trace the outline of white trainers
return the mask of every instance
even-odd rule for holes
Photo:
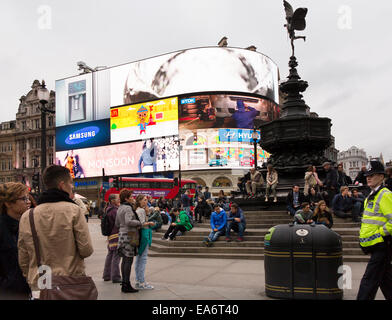
[[[150,284],[146,282],[142,283],[138,283],[137,281],[136,286],[137,289],[141,289],[144,290],[142,289],[149,290],[154,289],[154,287]]]

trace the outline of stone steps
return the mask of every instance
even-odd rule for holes
[[[186,240],[181,237],[176,237],[178,238],[174,241],[161,240],[160,238],[154,239],[154,244],[157,244],[168,247],[204,247],[203,243],[204,237],[196,237],[193,239],[188,239]],[[228,242],[224,241],[224,237],[220,237],[220,239],[214,243],[214,247],[242,248],[247,247],[254,247],[258,248],[260,247],[264,247],[264,240],[256,241],[251,241],[255,239],[246,238],[245,241],[241,242],[236,241],[236,236],[231,236],[232,241]],[[343,241],[343,248],[347,248],[358,249],[359,245],[357,241]]]
[[[202,241],[209,233],[208,231],[195,233],[192,231],[188,232],[181,236],[178,236],[176,240],[181,241]],[[244,236],[246,241],[255,242],[260,241],[264,241],[264,237],[267,231],[261,232],[255,232],[249,233],[245,230]],[[358,243],[358,234],[352,235],[344,235],[340,234],[343,242],[353,242]],[[164,233],[165,232],[154,232],[153,237],[154,241],[156,240],[160,240]],[[218,239],[218,243],[220,241],[225,241],[223,236]],[[232,238],[234,239],[235,234],[231,233]]]
[[[284,222],[275,221],[271,223],[246,223],[246,228],[249,229],[266,229],[279,224],[287,224],[291,222],[292,222],[292,220],[288,220],[290,221]],[[361,223],[350,222],[346,222],[348,223],[334,223],[333,225],[333,229],[338,228],[359,228],[360,224]],[[195,226],[199,228],[205,228],[210,229],[211,227],[209,223],[196,223]]]
[[[279,224],[287,224],[292,222],[292,217],[288,215],[286,211],[282,210],[270,211],[257,211],[245,211],[244,214],[247,220],[247,228],[244,234],[244,242],[236,242],[237,234],[232,233],[232,242],[226,242],[223,236],[210,247],[205,247],[202,242],[205,237],[210,233],[210,225],[208,221],[198,224],[190,231],[172,241],[160,240],[167,229],[168,225],[163,226],[161,230],[153,233],[153,243],[148,255],[159,257],[219,258],[238,259],[255,259],[259,260],[264,259],[264,237],[270,228]],[[343,257],[344,261],[351,262],[368,261],[369,257],[363,254],[361,249],[359,248],[358,239],[360,223],[353,223],[352,221],[334,217],[334,225],[332,230],[338,233],[342,238],[343,250]]]

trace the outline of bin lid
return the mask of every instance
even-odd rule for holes
[[[268,231],[270,232],[265,237],[265,245],[270,247],[285,249],[291,249],[289,248],[308,250],[341,250],[342,244],[340,235],[323,225],[318,225],[300,224],[294,225],[292,224],[276,225]]]

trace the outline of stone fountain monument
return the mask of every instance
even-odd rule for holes
[[[308,86],[307,81],[301,80],[297,70],[298,63],[294,53],[294,41],[298,39],[306,40],[304,36],[295,36],[295,30],[304,30],[306,25],[305,19],[307,12],[307,8],[299,8],[294,11],[290,4],[284,1],[287,22],[286,27],[291,40],[292,54],[289,61],[289,74],[286,81],[280,83],[280,90],[287,96],[281,108],[280,118],[274,121],[261,125],[260,127],[262,139],[261,138],[260,146],[271,154],[267,164],[272,164],[279,174],[279,182],[285,184],[290,185],[294,183],[303,183],[304,175],[306,169],[310,164],[320,168],[323,162],[328,161],[324,155],[325,150],[331,145],[331,120],[327,118],[312,117],[310,113],[310,108],[306,104],[301,93],[305,91]]]

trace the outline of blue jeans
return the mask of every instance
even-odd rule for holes
[[[225,228],[221,228],[223,229],[216,231],[216,232],[212,230],[208,237],[209,241],[214,242],[220,237],[218,236],[224,235],[226,231]]]
[[[245,229],[245,225],[243,223],[239,222],[231,221],[232,222],[228,222],[226,230],[226,237],[230,237],[230,230],[232,229],[233,231],[238,233],[238,236],[242,238]]]
[[[353,220],[356,220],[360,219],[361,214],[363,210],[362,207],[362,203],[358,202],[356,202],[351,210],[352,212],[352,216]]]
[[[135,266],[136,280],[137,281],[141,283],[144,283],[145,281],[144,277],[146,264],[147,263],[148,249],[148,244],[145,249],[141,255],[137,255],[136,258]]]
[[[299,206],[296,208],[295,209],[292,205],[288,205],[287,207],[287,211],[289,211],[291,216],[294,216],[296,212],[296,211],[300,209],[300,206]]]
[[[183,207],[183,210],[186,211],[186,212],[189,217],[190,214],[190,210],[191,212],[190,207]]]

